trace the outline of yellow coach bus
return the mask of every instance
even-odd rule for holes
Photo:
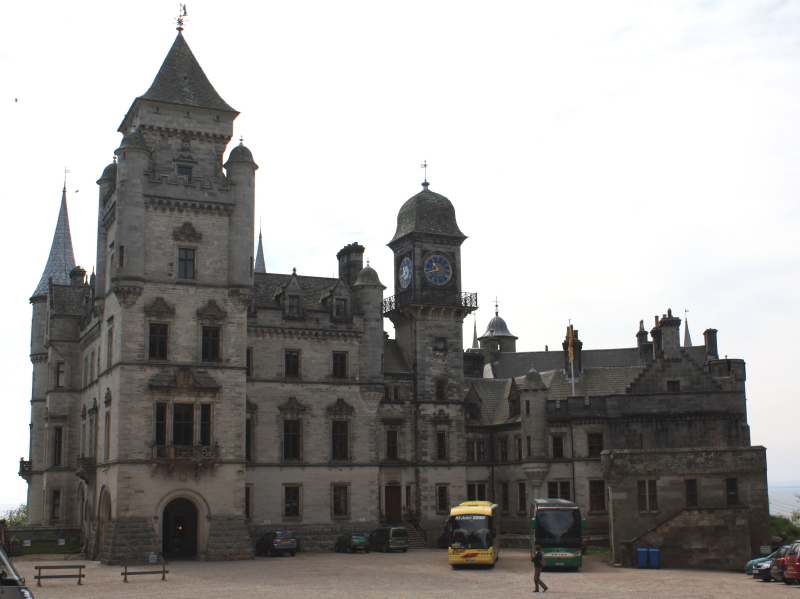
[[[450,564],[454,569],[463,565],[476,564],[494,565],[499,557],[499,545],[496,528],[498,505],[485,501],[469,501],[452,508],[446,526],[448,542],[448,556]]]

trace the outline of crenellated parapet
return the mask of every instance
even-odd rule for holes
[[[201,215],[215,215],[228,217],[234,212],[234,206],[228,204],[224,204],[212,202],[199,202],[150,197],[145,200],[145,205],[148,210],[166,213],[181,213]]]
[[[187,177],[177,175],[174,173],[147,171],[145,173],[148,177],[148,182],[152,184],[160,184],[187,187],[197,189],[202,189],[220,191],[230,191],[235,183],[231,182],[226,179],[203,177],[199,175],[195,175],[189,181]]]

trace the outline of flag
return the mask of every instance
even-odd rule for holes
[[[568,356],[569,362],[573,362],[574,355],[573,350],[573,330],[572,325],[569,325],[567,330],[568,344]]]

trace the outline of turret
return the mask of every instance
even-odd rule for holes
[[[252,242],[254,234],[255,172],[258,168],[249,149],[240,142],[231,152],[225,166],[229,182],[234,185],[234,196],[235,208],[229,217],[228,258],[228,283],[230,287],[252,288],[254,281],[253,275],[255,266],[252,250]]]
[[[386,288],[381,282],[376,271],[367,265],[358,275],[352,286],[357,296],[358,311],[363,315],[364,331],[359,356],[359,376],[360,380],[370,384],[382,383],[383,379],[382,360],[375,358],[383,355],[385,338],[384,334],[382,308],[383,292]]]
[[[99,192],[98,222],[97,229],[98,240],[105,239],[102,222],[108,208],[109,203],[116,188],[117,170],[116,155],[113,162],[105,167],[101,176],[97,181]],[[107,259],[108,255],[108,248],[106,243],[97,243],[95,294],[96,298],[104,298],[107,289],[108,275],[107,271],[108,267]]]

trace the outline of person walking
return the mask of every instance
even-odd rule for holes
[[[535,590],[532,592],[539,592],[539,586],[541,585],[543,589],[542,592],[546,592],[548,588],[540,578],[544,563],[544,557],[539,544],[534,546],[535,553],[532,559],[534,566],[534,576]]]

